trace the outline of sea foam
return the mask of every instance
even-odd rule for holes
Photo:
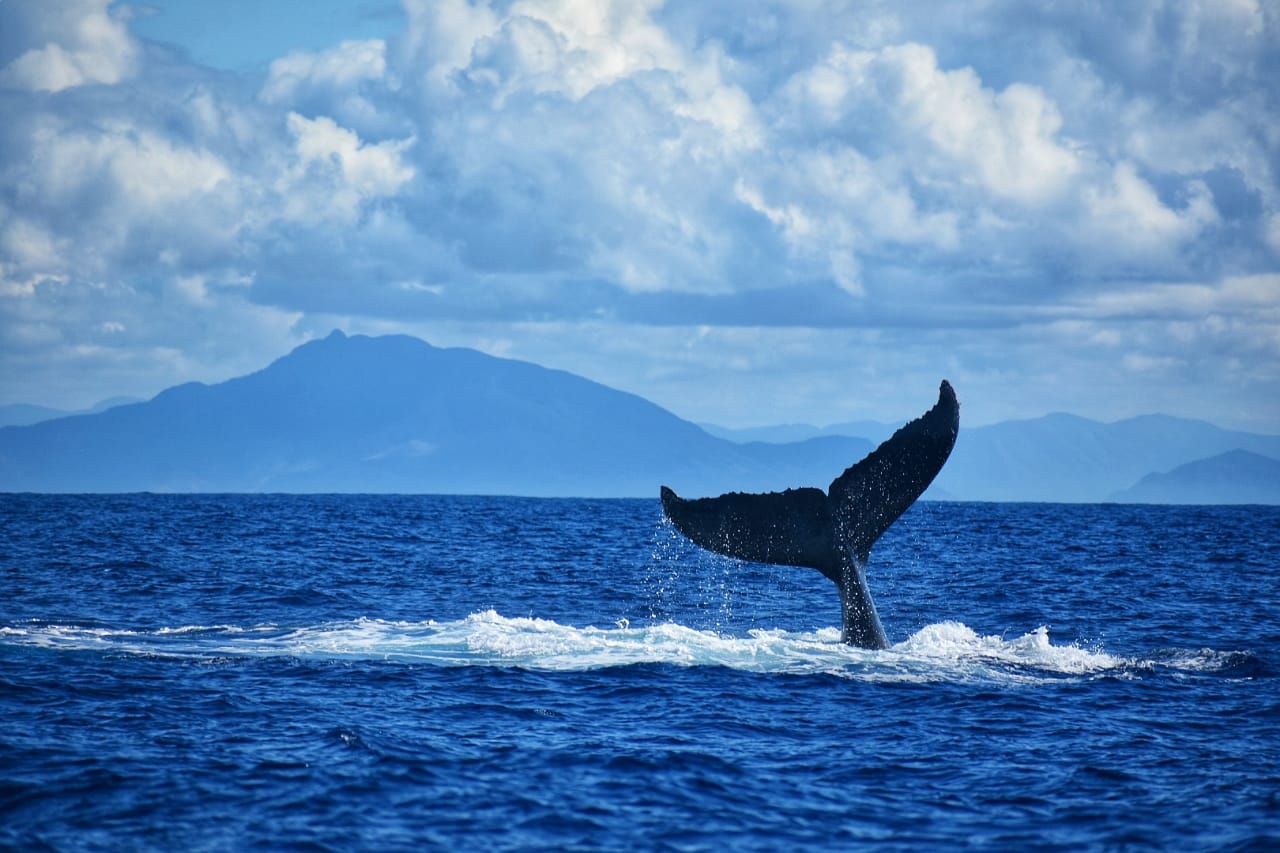
[[[454,621],[403,622],[368,618],[300,627],[215,625],[167,627],[152,631],[121,630],[48,624],[0,628],[0,642],[49,648],[103,650],[124,653],[195,657],[256,657],[285,656],[304,659],[367,660],[443,666],[499,666],[545,671],[583,671],[643,664],[665,664],[685,667],[716,666],[759,673],[822,674],[876,681],[928,682],[984,679],[1028,681],[1129,674],[1154,664],[1070,644],[1054,644],[1044,627],[1013,637],[983,636],[958,621],[928,625],[886,650],[868,650],[843,645],[836,627],[807,632],[755,629],[739,636],[692,628],[673,622],[578,627],[532,617],[507,617],[488,609]],[[1189,654],[1163,660],[1161,665],[1198,670],[1209,668],[1216,655]]]

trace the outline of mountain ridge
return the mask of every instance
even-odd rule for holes
[[[1033,418],[1017,419],[979,427],[962,427],[955,451],[928,494],[968,500],[1068,502],[1112,500],[1145,477],[1235,450],[1247,451],[1265,459],[1280,460],[1280,437],[1224,429],[1207,421],[1153,413],[1104,422],[1065,412],[1055,412]],[[752,428],[752,434],[768,436],[773,429],[792,430],[798,425]],[[838,424],[823,429],[840,435]],[[735,431],[721,428],[716,434],[732,435]],[[1189,502],[1189,495],[1175,502]]]
[[[1131,487],[1112,496],[1114,501],[1130,503],[1203,504],[1280,504],[1280,460],[1237,448],[1215,456],[1186,463],[1166,472],[1148,474]]]
[[[0,428],[0,489],[7,491],[246,491],[424,492],[594,496],[645,496],[654,494],[664,477],[694,493],[738,488],[775,489],[797,482],[825,484],[870,448],[869,442],[842,437],[780,447],[736,445],[713,437],[645,399],[563,371],[461,348],[438,348],[410,336],[348,337],[339,332],[306,343],[262,369],[218,384],[187,383],[167,389],[148,401],[113,408],[96,415],[66,417],[29,426]]]
[[[112,397],[98,402],[87,409],[79,410],[65,410],[41,405],[21,403],[0,405],[0,427],[9,426],[24,426],[58,418],[83,414],[95,414],[113,407],[141,401],[140,399],[131,397]]]
[[[338,331],[299,346],[260,370],[216,384],[187,383],[164,390],[150,400],[0,430],[0,491],[386,491],[585,496],[653,496],[663,482],[688,495],[774,490],[807,485],[823,487],[873,448],[880,438],[823,433],[798,442],[734,441],[719,437],[637,395],[604,386],[576,374],[462,348],[439,348],[410,336],[349,337]],[[1280,460],[1280,438],[1222,429],[1204,421],[1149,414],[1105,424],[1065,412],[961,430],[955,450],[926,499],[1088,502],[1113,500],[1150,475],[1235,450]]]

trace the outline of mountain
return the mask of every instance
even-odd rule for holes
[[[961,432],[951,459],[937,480],[939,487],[972,500],[1011,501],[1103,501],[1153,472],[1166,471],[1184,463],[1233,450],[1241,449],[1280,459],[1280,436],[1265,436],[1222,429],[1206,422],[1158,415],[1142,416],[1108,424],[1064,414],[1053,414],[1035,420],[1007,422]]]
[[[406,336],[349,337],[339,332],[303,345],[259,372],[215,385],[193,383],[170,388],[148,401],[26,426],[0,428],[0,490],[94,492],[143,491],[230,491],[476,493],[557,496],[655,496],[662,482],[690,496],[733,490],[764,490],[804,484],[824,486],[872,448],[866,440],[833,436],[790,445],[738,444],[719,439],[647,401],[561,371],[463,349],[442,349]]]
[[[1109,424],[1060,413],[1029,420],[1013,421],[982,427],[965,427],[962,414],[961,430],[952,456],[928,493],[931,498],[964,500],[1088,502],[1104,501],[1134,485],[1146,475],[1233,450],[1244,450],[1273,459],[1280,459],[1280,436],[1269,436],[1222,429],[1208,422],[1157,415],[1145,415]],[[834,425],[821,429],[805,425],[785,425],[738,430],[711,428],[714,433],[728,438],[753,437],[762,440],[781,440],[790,435],[839,434],[862,437],[877,442],[893,430],[889,425],[860,422]],[[889,432],[876,432],[877,425]]]
[[[74,414],[96,413],[120,405],[137,402],[137,398],[125,397],[115,397],[99,402],[89,409],[82,412],[74,412],[43,406],[27,404],[14,404],[0,405],[0,426],[24,426]]]
[[[712,435],[740,443],[756,442],[785,443],[807,440],[818,437],[842,436],[864,438],[876,444],[890,437],[897,428],[903,425],[905,421],[895,424],[870,421],[862,421],[839,423],[820,428],[809,424],[788,424],[740,428],[730,428],[704,422],[698,425]]]
[[[337,332],[301,346],[261,371],[216,385],[190,384],[168,389],[154,399],[0,430],[0,491],[224,491],[474,493],[552,496],[653,496],[663,482],[689,496],[827,484],[893,430],[889,424],[839,424],[819,430],[804,425],[722,433],[739,439],[814,436],[794,442],[734,441],[711,434],[649,402],[568,373],[464,349],[440,349],[408,336],[349,337]],[[1224,430],[1206,422],[1152,415],[1106,424],[1062,413],[961,430],[953,455],[926,496],[932,499],[1010,501],[1193,500],[1199,502],[1273,501],[1262,482],[1280,457],[1280,437]],[[1233,450],[1253,454],[1245,465],[1236,455],[1212,460]],[[1201,459],[1212,469],[1180,469]],[[1175,480],[1144,480],[1155,471]],[[842,430],[868,435],[833,435]]]
[[[1244,450],[1233,450],[1219,455],[1181,465],[1168,472],[1148,474],[1135,485],[1114,495],[1115,501],[1145,503],[1209,504],[1229,503],[1280,504],[1280,461]]]
[[[68,415],[70,413],[62,410],[44,406],[27,404],[9,404],[0,406],[0,426],[24,426]]]

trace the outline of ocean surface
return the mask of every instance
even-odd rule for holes
[[[389,496],[0,496],[0,848],[28,850],[459,849],[509,850],[1074,849],[1280,850],[1280,508],[917,503],[873,550],[869,580],[893,648],[873,652],[840,645],[836,589],[815,571],[743,563],[697,551],[662,521],[659,501]]]

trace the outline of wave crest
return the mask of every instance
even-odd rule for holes
[[[1238,669],[1240,652],[1161,655],[1145,662],[1075,645],[1055,645],[1044,626],[1011,639],[981,635],[962,623],[949,621],[925,626],[901,643],[879,652],[842,645],[836,627],[807,632],[755,629],[744,635],[726,635],[669,622],[633,626],[623,621],[613,627],[575,627],[540,618],[510,618],[488,609],[455,621],[402,622],[366,619],[292,628],[273,626],[179,626],[143,631],[33,623],[18,627],[0,627],[0,644],[180,657],[290,657],[306,659],[367,660],[452,666],[500,666],[546,671],[581,671],[646,664],[666,664],[686,667],[717,666],[760,673],[827,674],[864,680],[921,682],[966,680],[1037,681],[1106,676],[1128,677],[1157,667],[1196,672]]]

